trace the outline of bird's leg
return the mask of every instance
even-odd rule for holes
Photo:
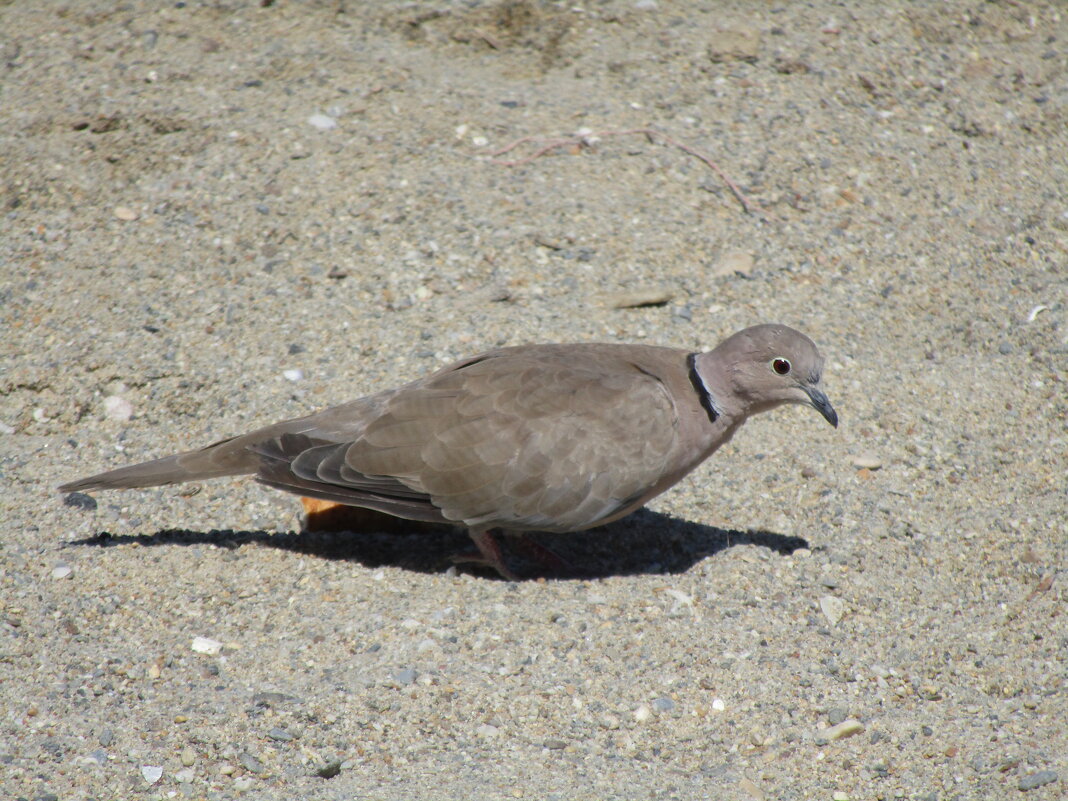
[[[548,547],[528,536],[523,532],[506,532],[514,547],[522,551],[524,555],[556,573],[566,575],[575,575],[577,571],[569,561]]]
[[[479,556],[456,555],[453,561],[481,564],[493,568],[504,578],[511,581],[518,581],[519,577],[506,566],[499,545],[489,530],[480,530],[470,529],[469,534],[479,552]]]

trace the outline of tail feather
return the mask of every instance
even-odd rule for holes
[[[160,486],[220,477],[255,473],[260,460],[256,454],[248,450],[246,437],[237,437],[218,442],[203,448],[113,470],[69,482],[58,487],[61,492],[84,492],[108,489],[127,489]]]

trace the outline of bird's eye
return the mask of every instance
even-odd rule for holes
[[[781,358],[777,358],[772,361],[772,369],[779,375],[784,376],[790,373],[791,369],[791,364],[787,359]]]

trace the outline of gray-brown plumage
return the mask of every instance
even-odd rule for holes
[[[511,577],[488,530],[576,532],[619,519],[670,487],[724,444],[750,415],[790,403],[811,404],[835,427],[838,419],[822,388],[823,360],[810,338],[784,325],[762,325],[739,331],[705,354],[643,345],[589,344],[519,346],[496,350],[456,363],[412,383],[194,450],[84,478],[59,487],[65,492],[156,486],[246,473],[266,485],[305,496],[379,510],[402,518],[465,524],[487,563]]]

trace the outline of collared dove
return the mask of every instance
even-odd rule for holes
[[[823,359],[809,337],[785,325],[765,324],[739,331],[708,352],[623,344],[547,344],[502,348],[460,361],[412,383],[194,450],[76,480],[59,487],[62,492],[151,487],[225,476],[250,475],[262,484],[304,496],[377,510],[412,520],[455,523],[466,526],[485,563],[513,579],[490,530],[577,532],[621,518],[672,486],[722,446],[751,415],[791,403],[811,405],[834,427],[839,420],[822,387]]]

